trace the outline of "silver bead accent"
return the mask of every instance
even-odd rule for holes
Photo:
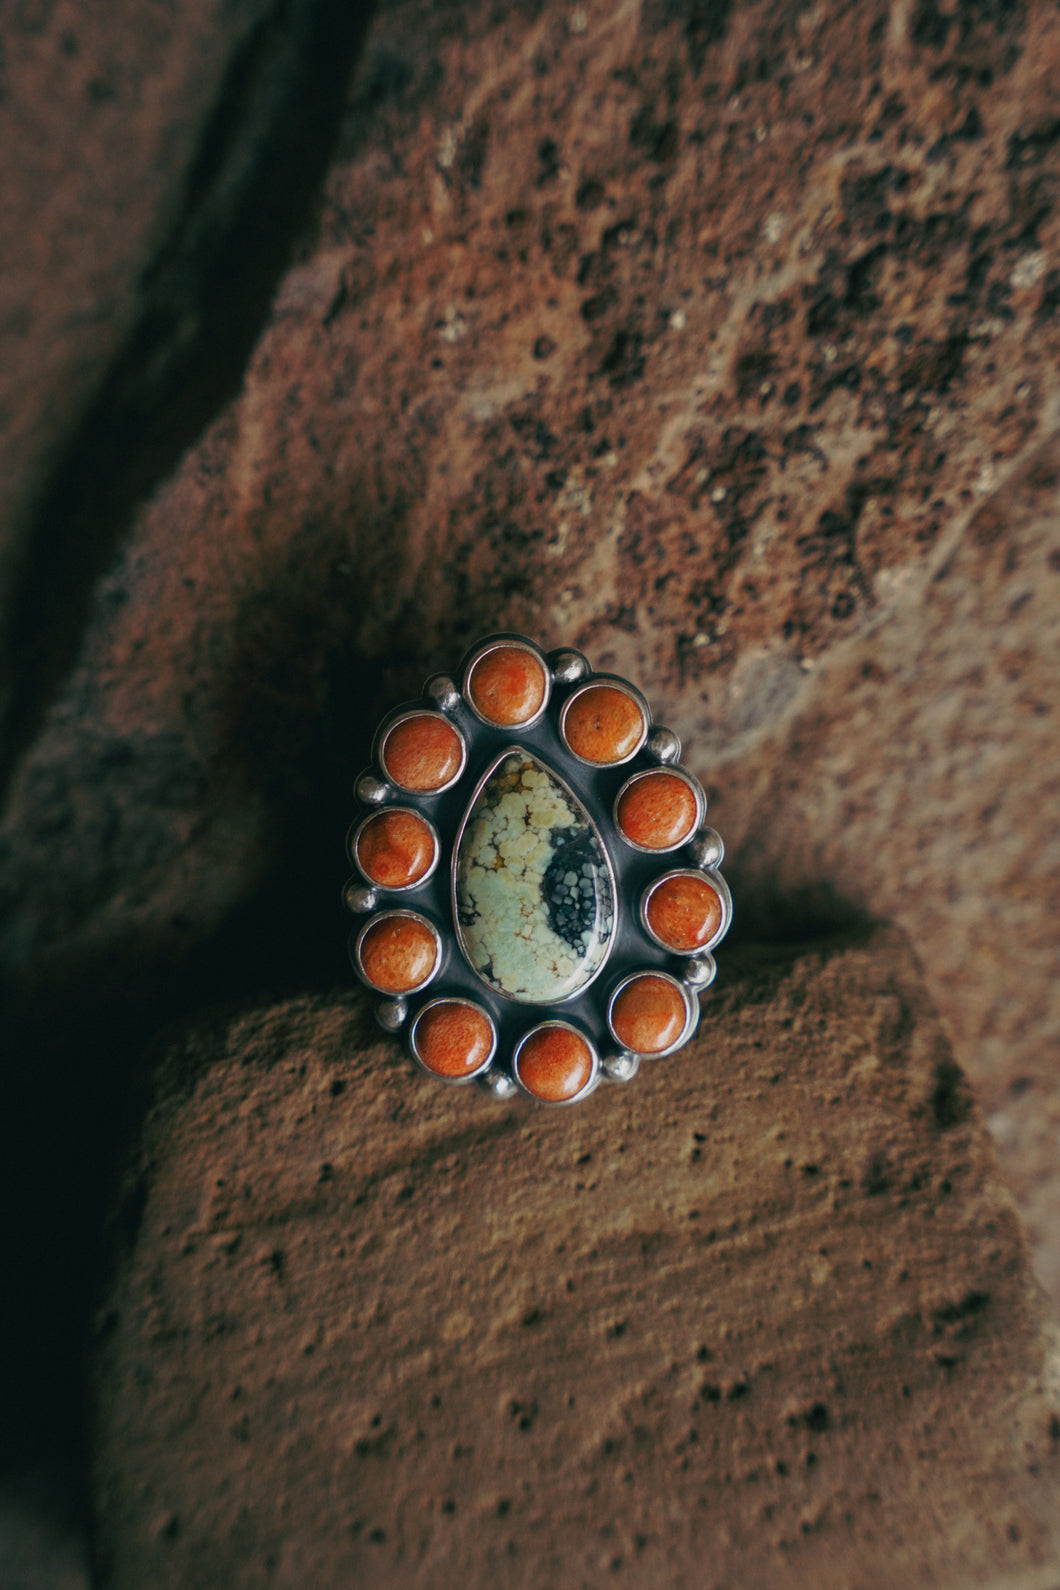
[[[640,1058],[637,1054],[627,1051],[622,1051],[616,1054],[603,1057],[601,1061],[602,1074],[610,1081],[616,1083],[625,1083],[631,1081],[636,1075],[639,1068]]]
[[[518,1091],[517,1084],[507,1073],[501,1070],[491,1070],[480,1079],[479,1084],[483,1089],[489,1092],[498,1100],[505,1100],[510,1098]]]
[[[429,679],[425,688],[426,696],[438,710],[450,714],[460,703],[461,697],[454,681],[450,676],[439,674]]]
[[[376,1019],[380,1026],[388,1032],[395,1032],[399,1030],[406,1020],[408,1015],[408,1005],[406,1000],[400,998],[382,1002],[376,1007]]]
[[[357,779],[355,786],[355,793],[358,799],[367,805],[377,805],[382,803],[390,793],[388,785],[368,771]]]
[[[647,752],[659,763],[666,764],[675,762],[679,759],[681,751],[681,742],[679,736],[673,731],[661,725],[654,727],[647,742]]]
[[[683,980],[697,990],[701,990],[709,986],[715,978],[717,969],[715,961],[708,952],[703,955],[691,958],[686,961],[682,969]]]
[[[555,651],[549,655],[549,662],[555,679],[562,683],[573,684],[587,677],[591,670],[588,661],[582,653],[572,649]]]
[[[344,888],[344,903],[349,911],[355,914],[362,915],[372,912],[377,906],[379,899],[378,891],[360,884],[355,880],[350,880]]]
[[[717,868],[724,859],[724,844],[719,834],[711,828],[705,827],[698,832],[691,842],[690,849],[693,863],[704,870]]]

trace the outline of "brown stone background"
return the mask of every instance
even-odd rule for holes
[[[988,1195],[958,1193],[966,1231],[1013,1197],[1020,1224],[1005,1252],[1020,1285],[973,1284],[941,1309],[986,1291],[1024,1356],[982,1360],[980,1469],[961,1468],[931,1522],[906,1489],[874,1545],[861,1498],[845,1546],[836,1505],[799,1558],[742,1556],[752,1515],[717,1499],[725,1464],[699,1476],[729,1533],[718,1582],[885,1583],[871,1564],[898,1527],[914,1540],[902,1583],[1050,1582],[1058,1561],[1046,1527],[1009,1520],[958,1556],[979,1473],[1040,1520],[1050,1417],[1042,1403],[1018,1484],[996,1453],[1048,1356],[1023,1244],[1046,1291],[1060,1296],[1060,1105],[1056,936],[1060,543],[1060,16],[1045,0],[909,0],[781,5],[729,0],[379,6],[358,51],[361,13],[336,3],[120,5],[89,23],[64,0],[22,0],[8,8],[0,58],[0,493],[0,663],[6,803],[0,833],[0,903],[9,1085],[4,1134],[9,1408],[11,1562],[76,1562],[80,1518],[94,1518],[103,1579],[145,1572],[138,1529],[183,1551],[238,1537],[249,1583],[298,1578],[300,1558],[232,1534],[234,1511],[197,1530],[174,1502],[125,1516],[120,1483],[144,1433],[118,1394],[138,1350],[127,1329],[152,1263],[168,1262],[147,1213],[122,1260],[100,1254],[103,1212],[146,1109],[171,1127],[144,1147],[145,1188],[199,1184],[201,1151],[158,1101],[169,1096],[143,1057],[185,1052],[157,1032],[223,1000],[331,999],[344,984],[340,843],[373,718],[486,629],[517,628],[636,678],[710,790],[743,939],[795,945],[883,920],[901,927],[991,1136],[1006,1194],[979,1127],[971,1153]],[[127,1322],[95,1353],[94,1488],[48,1525],[56,1471],[83,1475],[81,1346],[89,1307]],[[653,1076],[610,1103],[652,1140],[668,1104]],[[939,1262],[921,1233],[892,1225],[889,1278]],[[784,1240],[855,1253],[827,1208]],[[641,1561],[639,1583],[680,1582],[696,1531],[668,1567]],[[463,1110],[402,1075],[408,1112]],[[851,950],[842,997],[857,1009],[872,976]],[[885,1463],[893,1473],[927,1446],[904,1424]],[[818,1104],[791,1093],[784,1129],[809,1132]],[[209,1558],[177,1557],[174,1582],[209,1583]],[[797,1313],[797,1282],[781,1275],[773,1329]],[[349,1568],[340,1551],[313,1573],[405,1574],[409,1566]],[[967,1388],[918,1390],[945,1420]],[[864,1386],[850,1428],[888,1422]],[[319,1065],[330,1051],[312,1024],[294,1043]],[[658,1478],[673,1450],[656,1432],[643,1463]],[[221,1451],[208,1420],[182,1455]],[[769,1073],[783,1074],[788,1040],[771,1029]],[[161,1350],[174,1399],[197,1401]],[[967,1424],[951,1424],[946,1450],[976,1444]],[[617,1378],[647,1373],[602,1349]],[[593,1555],[584,1582],[619,1573]],[[226,1038],[202,1064],[234,1064]],[[239,1453],[215,1470],[238,1488]],[[750,1104],[731,1128],[755,1140]],[[778,1371],[776,1409],[797,1393]],[[398,1538],[414,1534],[415,1486]],[[415,1572],[444,1584],[429,1552]],[[884,1169],[895,1207],[909,1188]],[[636,1542],[601,1553],[636,1563]]]

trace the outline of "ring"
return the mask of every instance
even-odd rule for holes
[[[372,746],[372,766],[354,784],[361,810],[347,834],[347,854],[356,872],[343,891],[347,908],[361,919],[350,934],[350,957],[357,976],[381,998],[375,1014],[386,1031],[404,1031],[412,1058],[424,1072],[451,1084],[481,1083],[501,1098],[521,1091],[544,1103],[567,1104],[585,1099],[602,1080],[629,1082],[643,1060],[669,1056],[690,1040],[699,1019],[699,997],[716,975],[712,951],[730,926],[733,902],[719,868],[724,852],[721,838],[705,822],[707,800],[701,784],[679,763],[680,741],[673,731],[653,723],[647,701],[627,680],[593,670],[577,650],[544,651],[522,635],[498,634],[480,641],[464,658],[457,677],[430,677],[420,700],[397,708],[382,721]]]

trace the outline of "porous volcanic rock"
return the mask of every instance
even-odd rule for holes
[[[1060,805],[1060,444],[1054,438],[999,490],[877,628],[825,660],[779,723],[762,737],[748,736],[713,768],[719,794],[713,816],[735,846],[730,865],[749,921],[799,932],[843,901],[847,908],[900,922],[915,943],[930,987],[979,1097],[1025,1219],[1042,1278],[1060,1298],[1060,1179],[1057,1174],[1060,1101],[1054,1058],[1060,1033],[1060,992],[1053,904],[1060,890],[1056,816]]]
[[[1030,1277],[1017,1215],[997,1175],[988,1137],[902,940],[878,931],[793,955],[747,954],[725,993],[711,993],[691,1047],[572,1109],[547,1109],[430,1082],[369,1029],[363,997],[306,997],[206,1021],[169,1041],[115,1217],[116,1267],[97,1318],[94,1482],[100,1586],[496,1586],[628,1584],[654,1587],[1046,1586],[1060,1567],[1060,1409],[1055,1340]]]
[[[1060,362],[1060,13],[1042,0],[1007,5],[680,3],[444,7],[396,0],[374,22],[316,225],[277,295],[238,399],[142,510],[128,547],[99,588],[78,669],[18,775],[2,832],[5,963],[21,996],[93,1028],[99,1013],[170,997],[175,975],[242,910],[252,915],[255,953],[271,965],[319,967],[333,928],[325,832],[342,826],[341,789],[365,754],[372,718],[485,631],[511,626],[631,674],[684,737],[689,763],[724,795],[717,818],[740,842],[733,882],[748,882],[760,924],[794,914],[766,891],[812,888],[817,915],[895,914],[911,934],[966,1068],[987,1099],[1006,1165],[1053,1286],[1060,1187],[1042,1122],[1056,1117],[1056,980],[1051,941],[1049,715],[1052,458]],[[1008,564],[1023,557],[1025,492],[1036,493],[1035,579]],[[858,801],[833,798],[831,744],[857,768]],[[986,524],[995,543],[981,598],[973,585]],[[234,982],[245,937],[211,962]],[[843,716],[846,667],[857,672],[857,720]],[[827,715],[833,740],[787,728]]]

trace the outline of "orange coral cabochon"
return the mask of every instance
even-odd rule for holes
[[[574,1098],[584,1089],[592,1076],[593,1062],[592,1052],[586,1040],[567,1027],[559,1024],[547,1024],[530,1033],[521,1046],[516,1061],[517,1074],[524,1087],[537,1098],[547,1102],[564,1102]]]
[[[445,999],[428,1006],[417,1020],[413,1034],[415,1052],[425,1067],[441,1077],[458,1079],[474,1074],[489,1058],[494,1048],[494,1035],[492,1025],[483,1011],[469,1002],[459,999]]]
[[[487,652],[473,664],[468,678],[467,693],[477,712],[489,723],[504,727],[516,726],[529,722],[539,713],[546,699],[548,681],[542,661],[526,648],[514,646],[499,646]]]
[[[611,1008],[610,1021],[613,1034],[621,1045],[635,1053],[648,1055],[662,1053],[678,1041],[688,1021],[688,1010],[685,997],[673,981],[658,974],[646,973],[633,978],[620,989]]]
[[[409,993],[425,985],[436,969],[440,958],[439,946],[430,925],[422,918],[406,914],[392,913],[376,918],[367,929],[360,943],[361,964],[366,980],[380,992],[397,995]]]
[[[428,874],[436,856],[437,842],[429,824],[416,813],[404,810],[384,810],[369,819],[362,827],[356,842],[356,861],[369,881],[385,888],[408,887],[418,882]]]
[[[673,848],[687,840],[695,830],[699,816],[699,804],[694,789],[687,779],[673,772],[659,770],[647,773],[631,782],[620,795],[617,808],[617,820],[621,832],[631,843],[646,849],[664,850]]]
[[[411,792],[430,793],[443,788],[457,776],[463,760],[463,743],[457,731],[444,718],[422,712],[400,720],[386,735],[381,758],[386,775],[401,788]]]
[[[645,909],[645,916],[650,929],[665,946],[681,953],[693,953],[705,947],[716,935],[724,920],[725,908],[720,894],[705,877],[688,874],[676,874],[662,880],[650,894]]]
[[[648,731],[644,710],[632,694],[616,686],[602,683],[591,685],[571,699],[563,721],[563,733],[569,748],[584,761],[598,765],[612,765],[626,760],[636,752]]]

